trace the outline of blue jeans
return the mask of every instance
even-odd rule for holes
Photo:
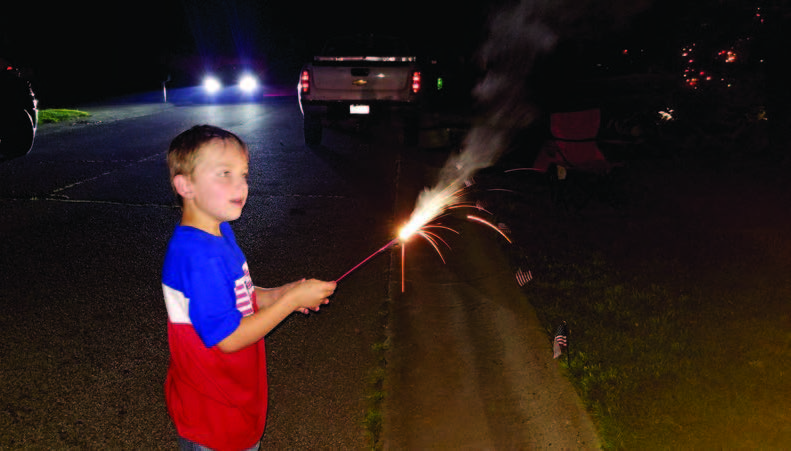
[[[196,443],[186,439],[179,436],[178,439],[179,451],[213,451],[212,449]],[[260,443],[257,443],[253,446],[244,451],[258,451],[259,449]]]

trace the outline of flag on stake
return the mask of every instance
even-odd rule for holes
[[[567,325],[565,321],[563,321],[558,328],[554,337],[553,350],[554,353],[553,358],[556,359],[561,356],[563,349],[567,348],[568,344],[567,342],[568,334],[568,330]]]
[[[531,272],[530,270],[524,271],[520,268],[516,272],[515,276],[518,283],[520,287],[531,281],[533,277]]]

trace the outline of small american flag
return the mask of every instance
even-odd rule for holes
[[[520,287],[531,281],[533,277],[531,271],[529,270],[525,271],[520,268],[516,271],[515,277]]]
[[[567,343],[568,330],[567,325],[564,320],[560,325],[557,330],[554,338],[553,349],[553,358],[556,359],[561,356],[563,349],[567,348],[568,344]]]

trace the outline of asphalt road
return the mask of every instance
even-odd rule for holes
[[[257,285],[277,285],[302,277],[334,279],[391,239],[396,223],[408,214],[418,191],[430,181],[447,156],[443,150],[404,148],[388,126],[329,130],[320,149],[304,147],[297,104],[286,100],[251,105],[173,107],[161,105],[94,108],[92,117],[80,123],[41,127],[34,149],[27,157],[0,165],[0,233],[3,249],[0,261],[0,448],[78,448],[167,449],[175,446],[175,434],[165,411],[162,385],[167,365],[166,315],[161,296],[159,273],[167,240],[179,217],[168,185],[164,156],[169,140],[180,131],[196,123],[211,123],[231,129],[247,141],[251,149],[251,192],[243,217],[233,224]],[[270,386],[270,411],[263,449],[365,449],[372,445],[362,424],[370,403],[372,373],[381,366],[374,348],[389,336],[385,383],[384,428],[380,444],[387,449],[471,448],[475,449],[594,448],[598,445],[590,420],[551,356],[551,346],[491,236],[460,224],[465,236],[454,244],[454,257],[444,266],[424,246],[409,246],[404,293],[400,289],[400,254],[395,251],[376,257],[341,282],[331,305],[307,317],[294,315],[267,337]]]

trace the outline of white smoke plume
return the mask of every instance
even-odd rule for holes
[[[465,139],[459,154],[451,156],[441,171],[434,188],[424,190],[418,198],[416,212],[426,209],[427,204],[436,203],[437,198],[457,190],[478,171],[495,163],[515,131],[530,124],[534,120],[536,112],[527,95],[527,80],[536,58],[552,49],[558,39],[543,19],[544,14],[540,2],[524,1],[509,8],[503,9],[491,17],[488,41],[481,47],[478,55],[479,63],[485,70],[485,75],[475,88],[473,94],[484,113],[482,122],[472,128]]]
[[[540,113],[532,98],[531,91],[539,89],[530,82],[537,60],[553,51],[561,38],[575,40],[584,40],[623,26],[634,14],[644,11],[653,0],[574,0],[522,0],[499,9],[490,17],[487,41],[480,47],[477,58],[486,74],[473,90],[474,98],[483,114],[481,122],[475,125],[466,137],[459,154],[450,157],[440,173],[434,188],[426,189],[418,198],[416,210],[426,210],[426,204],[436,203],[437,198],[457,190],[479,170],[492,165],[497,161],[516,133],[530,125]]]

